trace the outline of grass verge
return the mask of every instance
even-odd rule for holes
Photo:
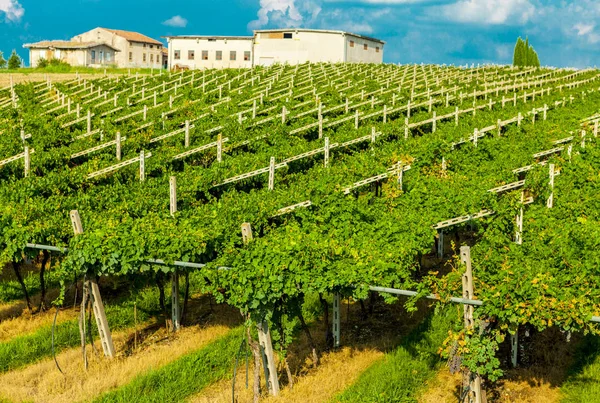
[[[588,335],[583,341],[577,355],[575,362],[577,363],[571,370],[569,376],[566,381],[561,387],[562,396],[561,403],[578,403],[583,402],[596,403],[600,402],[600,337]]]
[[[228,376],[234,363],[244,331],[244,327],[238,327],[230,332],[225,336],[211,343],[205,347],[195,352],[185,356],[161,368],[147,372],[138,376],[129,384],[106,394],[94,401],[103,403],[140,401],[147,402],[180,402],[200,391],[209,385]]]
[[[388,354],[380,361],[373,365],[361,375],[356,383],[332,400],[339,402],[372,402],[416,402],[426,383],[436,375],[436,370],[441,362],[437,352],[447,335],[447,331],[455,325],[457,316],[454,310],[446,309],[431,315],[427,319],[404,339],[396,350]]]
[[[52,326],[48,325],[40,328],[35,332],[14,338],[0,344],[0,372],[10,371],[41,360],[52,355]],[[155,287],[142,290],[135,298],[128,297],[115,304],[105,305],[107,318],[112,331],[116,331],[135,325],[134,306],[137,302],[137,321],[140,323],[148,320],[151,316],[159,313],[160,309],[158,305],[158,291]],[[74,319],[58,324],[55,329],[55,351],[59,352],[66,348],[75,346],[80,343],[78,320]],[[93,334],[97,337],[97,330],[94,322],[90,324]]]

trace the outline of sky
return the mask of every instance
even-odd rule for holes
[[[539,55],[542,65],[579,68],[600,65],[600,0],[216,0],[172,1],[142,0],[0,0],[0,49],[6,57],[14,48],[28,63],[28,53],[22,44],[45,40],[64,40],[97,27],[136,31],[159,40],[165,35],[251,35],[253,29],[298,27],[343,30],[385,40],[384,61],[396,63],[429,63],[458,65],[484,63],[510,64],[517,36],[527,36]]]

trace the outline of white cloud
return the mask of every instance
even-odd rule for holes
[[[4,13],[6,20],[12,22],[16,22],[20,21],[25,11],[21,4],[15,0],[0,0],[0,13]]]
[[[176,15],[167,20],[162,23],[164,25],[173,27],[184,28],[187,26],[188,20],[179,15]]]
[[[354,3],[377,4],[396,5],[405,4],[409,4],[429,2],[433,0],[325,0],[325,2],[330,3]]]
[[[527,23],[531,18],[535,12],[535,7],[527,0],[461,0],[452,4],[436,7],[431,10],[433,15],[437,14],[436,11],[441,13],[445,18],[456,22],[482,24],[503,25],[521,25]]]
[[[586,38],[590,44],[595,44],[600,42],[600,35],[594,31],[595,26],[594,24],[578,23],[573,26],[573,30],[577,31],[577,35]]]
[[[268,25],[274,25],[278,27],[293,27],[308,26],[312,25],[317,18],[321,11],[320,1],[306,0],[299,1],[297,5],[295,0],[260,0],[260,8],[257,14],[257,19],[252,21],[247,25],[250,30],[259,29]]]
[[[577,30],[576,31],[579,36],[584,36],[592,32],[594,28],[593,24],[578,23],[574,25],[573,29]]]

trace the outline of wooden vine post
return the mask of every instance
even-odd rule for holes
[[[468,299],[474,299],[474,295],[473,278],[469,246],[461,246],[460,250],[461,262],[465,265],[466,269],[462,277],[463,294],[463,298]],[[463,401],[465,403],[482,403],[481,378],[479,374],[468,371],[463,380],[463,384],[468,387],[468,392]],[[465,329],[473,329],[474,325],[475,325],[473,316],[474,308],[472,305],[464,305],[464,323]]]
[[[260,348],[262,353],[264,365],[265,375],[269,391],[272,396],[279,396],[279,385],[276,366],[269,327],[267,321],[263,320],[257,323],[257,328]],[[243,223],[241,228],[242,230],[242,236],[244,244],[248,244],[253,238],[251,223]]]
[[[115,356],[115,350],[110,329],[107,320],[104,307],[96,278],[91,278],[86,280],[84,284],[84,289],[87,289],[90,295],[94,315],[103,350],[105,356],[112,358]],[[83,234],[83,228],[81,223],[80,216],[77,210],[71,210],[70,216],[75,236]],[[85,343],[85,334],[84,332],[82,342]]]

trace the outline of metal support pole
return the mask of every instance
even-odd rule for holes
[[[444,254],[444,234],[443,230],[439,229],[438,232],[438,248],[437,253],[439,258],[442,258]]]
[[[334,347],[336,348],[340,347],[340,337],[341,317],[340,310],[341,312],[340,305],[340,294],[335,292],[333,300],[333,322],[332,327],[333,333]]]
[[[175,331],[179,330],[180,326],[180,316],[179,293],[179,274],[177,269],[172,273],[171,286],[171,291],[172,313],[172,320],[173,330]]]

